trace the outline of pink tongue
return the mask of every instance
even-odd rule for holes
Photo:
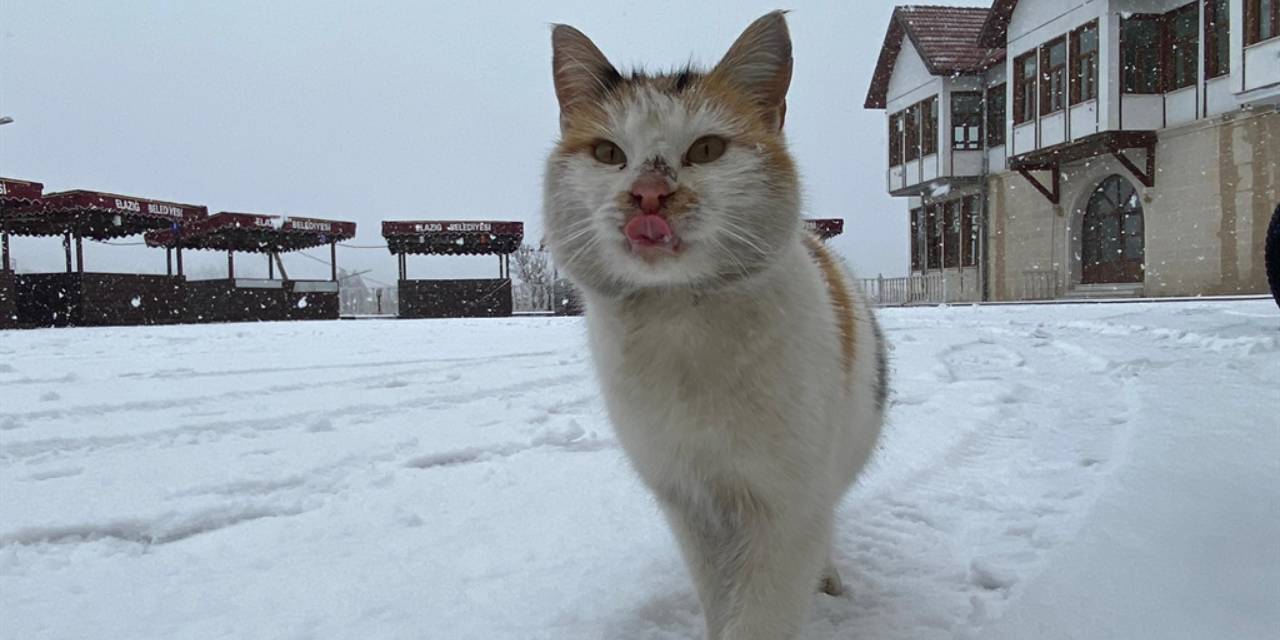
[[[644,245],[657,245],[669,242],[673,234],[671,229],[664,217],[657,215],[648,214],[635,217],[624,227],[624,234],[634,243]]]

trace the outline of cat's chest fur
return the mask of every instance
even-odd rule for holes
[[[687,474],[737,476],[764,464],[775,466],[823,455],[813,432],[829,422],[823,419],[841,375],[832,347],[836,343],[819,277],[801,250],[751,290],[709,295],[669,295],[598,304],[588,310],[592,350],[609,409],[620,440],[647,481],[654,487]]]

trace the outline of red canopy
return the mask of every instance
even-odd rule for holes
[[[179,245],[183,248],[266,253],[299,250],[352,239],[356,232],[356,223],[352,222],[299,217],[286,217],[249,213],[221,212],[202,220],[185,226],[179,231],[173,229],[152,231],[145,235],[146,244],[155,247],[175,247]]]
[[[523,223],[507,221],[383,221],[382,233],[392,254],[480,255],[487,254],[505,255],[515,252],[523,240]]]
[[[28,209],[40,204],[44,185],[40,183],[0,177],[0,218],[13,212]]]
[[[203,218],[207,215],[207,209],[201,206],[99,192],[75,190],[43,195],[40,205],[5,212],[6,224],[10,232],[20,235],[47,236],[69,233],[100,240],[139,234],[149,229],[166,228],[187,224]]]
[[[817,235],[824,240],[839,235],[843,232],[844,220],[837,218],[835,219],[804,219],[804,225],[807,230]]]

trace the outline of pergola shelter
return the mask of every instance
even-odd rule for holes
[[[827,240],[842,233],[844,225],[844,219],[834,218],[832,219],[804,219],[804,225],[807,230],[816,235],[822,240]]]
[[[18,326],[16,291],[16,277],[12,269],[10,254],[10,237],[6,216],[41,206],[42,200],[43,184],[7,178],[0,178],[0,329],[13,328]]]
[[[405,318],[478,317],[508,317],[513,313],[512,282],[510,276],[510,255],[520,247],[523,240],[523,223],[492,221],[383,221],[382,232],[390,252],[397,257],[399,273],[398,286],[399,316]],[[408,277],[407,258],[410,254],[433,255],[494,255],[498,257],[499,274],[497,279],[434,279],[412,280]]]
[[[154,231],[146,235],[147,245],[181,253],[183,249],[221,251],[227,253],[227,275],[226,279],[194,280],[186,282],[186,321],[191,322],[222,322],[321,319],[337,319],[339,315],[339,287],[336,262],[336,244],[355,237],[356,223],[352,222],[231,212],[220,212],[181,230]],[[331,274],[329,280],[308,280],[290,279],[280,258],[281,253],[318,247],[329,245]],[[236,276],[234,256],[236,252],[265,254],[269,273],[267,278],[245,278]]]
[[[162,324],[182,321],[183,279],[179,276],[87,272],[84,266],[83,239],[104,241],[137,235],[152,229],[181,229],[207,216],[206,207],[93,191],[73,190],[42,195],[38,204],[6,211],[3,215],[5,236],[62,236],[66,260],[66,271],[61,273],[29,273],[15,276],[18,323],[23,326],[88,326]]]

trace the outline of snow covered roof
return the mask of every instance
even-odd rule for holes
[[[207,217],[207,209],[203,206],[172,202],[101,192],[82,190],[73,190],[42,195],[41,206],[33,206],[5,213],[6,225],[10,232],[19,235],[50,236],[70,232],[94,239],[107,239],[134,235],[152,229],[167,228],[176,224],[186,224]]]
[[[517,250],[523,241],[523,223],[511,221],[383,221],[382,233],[392,254],[410,253],[415,254],[461,255],[508,254]]]
[[[991,10],[981,7],[965,7],[913,5],[895,7],[864,105],[868,109],[885,108],[889,83],[904,37],[909,38],[931,74],[937,76],[981,72],[1005,57],[1003,47],[990,47],[980,44],[979,38]]]
[[[299,217],[286,217],[251,213],[221,212],[207,218],[185,225],[180,229],[159,230],[147,233],[145,239],[148,246],[159,247],[175,247],[179,245],[183,248],[266,253],[299,250],[351,239],[356,234],[356,223],[352,222]]]

